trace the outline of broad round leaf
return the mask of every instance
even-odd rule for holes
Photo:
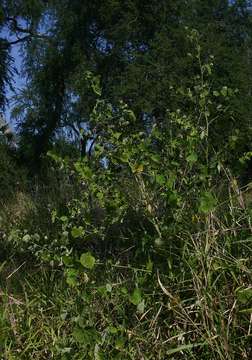
[[[88,251],[87,253],[83,253],[80,258],[80,262],[85,268],[92,269],[94,267],[95,263],[95,259]]]

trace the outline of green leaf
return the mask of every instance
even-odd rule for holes
[[[74,238],[78,238],[83,236],[84,232],[84,230],[82,226],[76,227],[76,226],[72,228],[71,233],[72,237]]]
[[[22,241],[26,243],[29,242],[31,240],[31,236],[29,234],[25,234],[27,235],[24,235],[22,240],[24,240]]]
[[[111,284],[107,283],[109,284],[106,284],[106,288],[107,292],[112,292],[112,288]]]
[[[85,268],[92,269],[94,267],[95,263],[95,259],[88,251],[87,253],[83,253],[80,258],[80,262]]]
[[[137,306],[138,305],[140,304],[142,300],[141,291],[140,292],[139,288],[135,288],[135,289],[131,295],[130,294],[130,298],[129,298],[131,303]]]
[[[68,285],[74,287],[78,285],[78,274],[79,276],[78,270],[74,269],[67,269],[65,273],[66,277],[66,281]]]
[[[166,181],[165,177],[162,175],[156,175],[156,180],[157,184],[162,185],[164,185]]]
[[[188,161],[186,162],[193,163],[197,162],[198,158],[197,154],[193,152],[194,153],[192,153],[188,156],[187,156],[186,160]]]
[[[143,314],[145,309],[145,301],[143,300],[137,305],[137,309],[140,314]]]
[[[87,73],[87,79],[90,79],[91,80],[90,84],[93,91],[96,95],[101,96],[101,91],[100,80],[99,76],[94,76],[92,73],[88,72]]]
[[[212,70],[211,65],[209,64],[205,64],[204,67],[207,71],[210,76],[212,72]]]
[[[226,97],[228,93],[228,89],[227,86],[223,86],[223,89],[222,87],[221,92],[222,96]]]
[[[107,330],[110,334],[114,335],[118,333],[118,329],[117,328],[113,326],[109,326],[107,329]]]
[[[73,264],[73,260],[72,257],[65,255],[63,257],[62,255],[62,260],[65,266],[71,266]]]
[[[117,140],[119,139],[122,133],[118,132],[114,132],[113,135]]]
[[[150,272],[152,272],[153,268],[153,263],[151,259],[149,258],[148,262],[146,264],[146,270]]]
[[[211,192],[207,192],[203,193],[200,199],[199,212],[205,213],[206,214],[212,211],[216,206],[217,205],[217,201],[216,200]]]
[[[57,212],[54,208],[51,213],[52,224],[53,223],[54,224],[56,220],[57,216]]]
[[[128,109],[124,111],[125,118],[126,116],[130,121],[134,122],[136,121],[136,117],[133,111]]]
[[[125,152],[121,154],[120,159],[123,163],[128,163],[130,157],[129,153]]]

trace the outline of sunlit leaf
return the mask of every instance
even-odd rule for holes
[[[88,251],[87,253],[83,253],[80,258],[80,262],[85,268],[92,269],[94,267],[95,263],[95,259]]]
[[[141,292],[139,288],[135,288],[133,292],[130,296],[130,302],[135,305],[137,306],[137,305],[141,303],[142,299]]]
[[[72,237],[74,238],[78,238],[82,236],[83,236],[84,232],[83,226],[82,228],[81,226],[77,227],[76,226],[72,228],[71,233]]]

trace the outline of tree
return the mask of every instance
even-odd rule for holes
[[[226,133],[225,141],[238,129],[242,133],[248,134],[249,123],[247,119],[252,110],[247,75],[251,73],[248,53],[250,48],[251,30],[250,19],[246,1],[237,1],[232,5],[227,1],[214,0],[206,3],[201,1],[177,1],[169,2],[165,0],[156,2],[126,1],[123,7],[119,2],[112,0],[104,2],[95,0],[91,2],[50,0],[45,4],[41,0],[39,10],[29,17],[30,31],[29,41],[25,48],[26,70],[28,78],[28,88],[21,95],[18,100],[21,130],[24,148],[28,143],[34,158],[38,159],[47,151],[60,129],[73,129],[76,134],[81,126],[93,132],[90,114],[98,94],[89,91],[87,75],[87,71],[93,72],[101,81],[103,97],[110,100],[115,108],[121,99],[128,104],[137,116],[136,126],[146,132],[147,123],[161,125],[167,121],[166,116],[167,109],[174,110],[179,106],[187,108],[188,103],[180,104],[180,98],[173,89],[186,88],[196,73],[187,54],[192,49],[185,27],[198,29],[201,37],[200,42],[205,59],[214,54],[217,65],[213,83],[221,88],[226,84],[239,88],[239,94],[234,99],[236,111],[240,113],[241,123],[231,124],[230,118],[216,125],[215,133]],[[40,36],[39,30],[42,25],[47,36]]]

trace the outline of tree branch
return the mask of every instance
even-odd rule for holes
[[[27,35],[27,36],[22,37],[24,38],[20,38],[18,39],[13,41],[9,41],[7,45],[8,46],[16,45],[17,44],[25,41],[31,39],[31,35]]]
[[[6,17],[6,20],[12,22],[13,24],[13,30],[17,32],[24,33],[32,35],[34,35],[33,31],[30,29],[25,29],[21,27],[20,26],[18,23],[17,19],[12,17]]]
[[[12,17],[6,17],[6,20],[10,22],[12,22],[13,30],[13,31],[17,33],[28,34],[22,38],[18,38],[17,40],[9,41],[8,42],[7,46],[15,45],[21,42],[28,40],[32,38],[39,38],[49,40],[49,37],[45,35],[36,33],[30,29],[25,29],[19,25],[17,19]]]

